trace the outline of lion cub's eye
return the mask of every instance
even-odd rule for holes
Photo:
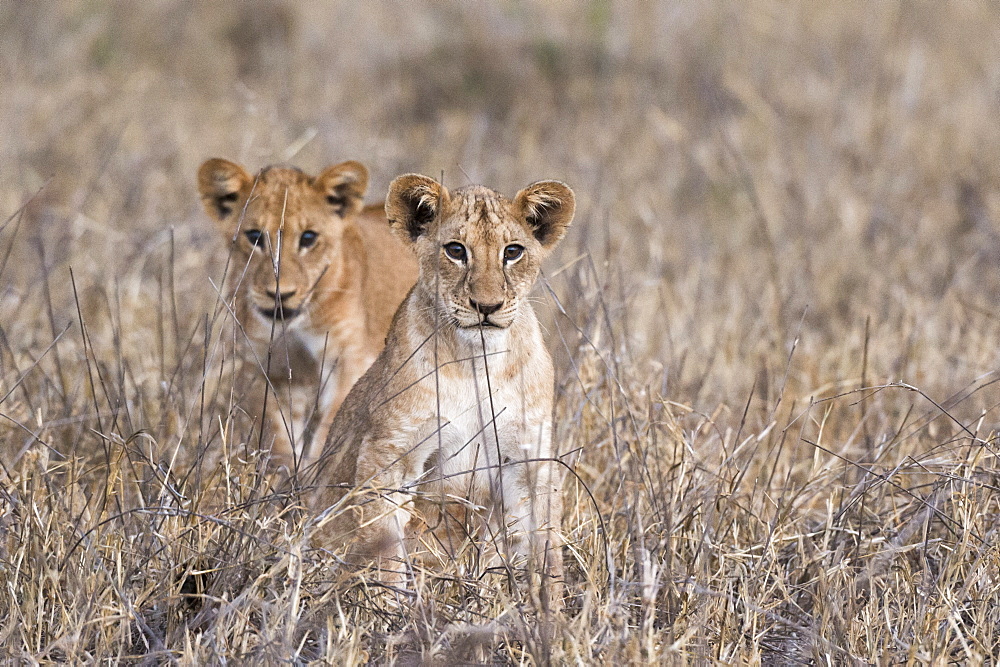
[[[307,230],[301,234],[300,238],[299,243],[300,248],[308,248],[314,245],[318,237],[317,233],[311,230]]]
[[[262,239],[263,235],[261,231],[256,229],[252,229],[244,231],[245,236],[253,246],[259,245]]]
[[[510,244],[504,250],[503,257],[505,263],[511,263],[520,259],[523,255],[525,251],[525,247],[515,244]]]
[[[448,257],[454,260],[464,262],[467,258],[467,250],[463,244],[456,242],[452,242],[444,245],[443,247],[445,252]]]

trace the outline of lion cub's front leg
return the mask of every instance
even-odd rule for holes
[[[328,438],[333,421],[341,406],[356,382],[361,377],[377,356],[371,349],[351,348],[336,362],[336,372],[330,373],[321,383],[317,404],[318,408],[309,448],[304,457],[305,462],[310,462],[319,456]]]
[[[375,563],[386,583],[401,583],[405,576],[414,541],[414,488],[423,488],[422,497],[433,502],[447,503],[449,497],[461,496],[467,479],[483,476],[482,487],[490,489],[488,497],[482,498],[487,504],[499,556],[527,570],[529,579],[541,574],[553,599],[561,598],[562,564],[560,526],[562,504],[558,471],[552,462],[543,458],[548,455],[548,446],[524,446],[520,440],[488,445],[487,450],[509,452],[501,464],[488,455],[473,457],[478,462],[475,469],[446,469],[440,488],[434,482],[434,474],[427,471],[428,460],[435,450],[433,439],[415,438],[415,432],[427,430],[406,428],[395,441],[365,437],[359,449],[354,487],[364,493],[355,508],[356,527],[350,558],[360,563]],[[442,545],[450,541],[437,534]],[[428,494],[428,488],[439,488]]]
[[[540,574],[548,581],[545,587],[555,599],[561,598],[563,573],[561,528],[562,502],[560,478],[556,464],[548,459],[551,455],[547,434],[551,428],[546,422],[539,429],[546,434],[545,441],[536,446],[520,442],[510,444],[506,450],[521,450],[519,459],[512,456],[500,467],[498,481],[502,494],[505,524],[511,540],[512,555],[525,558],[529,575]]]
[[[290,474],[302,460],[303,454],[302,444],[308,429],[309,418],[312,412],[309,408],[311,395],[308,389],[289,382],[273,382],[264,389],[265,394],[259,398],[263,407],[266,427],[265,438],[270,444],[270,456],[273,463],[280,467],[284,467]]]
[[[336,406],[331,407],[334,392],[325,388],[327,383],[280,380],[273,379],[265,389],[266,395],[262,397],[266,427],[265,438],[270,444],[270,454],[273,464],[278,468],[284,468],[289,474],[304,467],[314,460],[326,439]]]

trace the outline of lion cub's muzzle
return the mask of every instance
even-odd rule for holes
[[[298,306],[293,305],[297,290],[282,291],[280,295],[271,290],[266,290],[266,299],[262,299],[267,305],[257,304],[257,311],[267,318],[282,321],[290,321],[299,315],[303,310],[301,302]]]
[[[480,302],[470,299],[468,309],[461,309],[466,312],[460,313],[458,318],[461,328],[480,328],[504,329],[511,325],[512,318],[504,316],[509,314],[504,302],[494,303],[488,303]]]

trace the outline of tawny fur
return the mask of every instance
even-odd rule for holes
[[[383,351],[347,397],[330,430],[330,439],[316,468],[314,482],[322,488],[316,508],[321,511],[344,498],[343,487],[354,488],[348,500],[355,507],[346,520],[320,535],[330,545],[347,543],[351,559],[377,563],[387,578],[400,581],[407,560],[419,551],[435,552],[438,557],[451,558],[471,528],[513,561],[524,555],[553,578],[561,579],[561,478],[551,438],[553,367],[528,297],[543,260],[566,231],[574,212],[574,193],[562,183],[547,180],[527,187],[512,200],[484,187],[472,186],[451,193],[427,176],[405,175],[393,181],[385,205],[392,228],[414,247],[420,266],[420,278],[396,314]]]
[[[390,232],[382,205],[363,207],[368,178],[366,167],[353,161],[329,167],[316,178],[291,167],[268,167],[253,176],[236,163],[211,158],[198,171],[198,184],[205,210],[233,245],[227,284],[236,318],[250,345],[251,362],[267,373],[270,396],[260,392],[249,409],[263,414],[275,463],[290,468],[311,461],[325,440],[330,422],[355,381],[364,373],[381,349],[394,312],[417,277],[416,259],[410,249]],[[259,232],[261,236],[256,246],[250,240]]]

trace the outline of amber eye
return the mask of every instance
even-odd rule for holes
[[[515,244],[506,246],[503,255],[505,263],[511,263],[520,259],[523,255],[525,251],[525,247]]]
[[[305,249],[310,247],[314,245],[318,237],[317,233],[311,230],[307,230],[301,234],[299,244],[301,248]]]
[[[256,246],[260,244],[263,235],[261,231],[256,229],[251,229],[244,232],[246,238],[248,239],[252,246]]]
[[[467,250],[463,244],[456,242],[451,242],[444,245],[443,247],[446,254],[449,258],[458,261],[465,262],[467,258]]]

